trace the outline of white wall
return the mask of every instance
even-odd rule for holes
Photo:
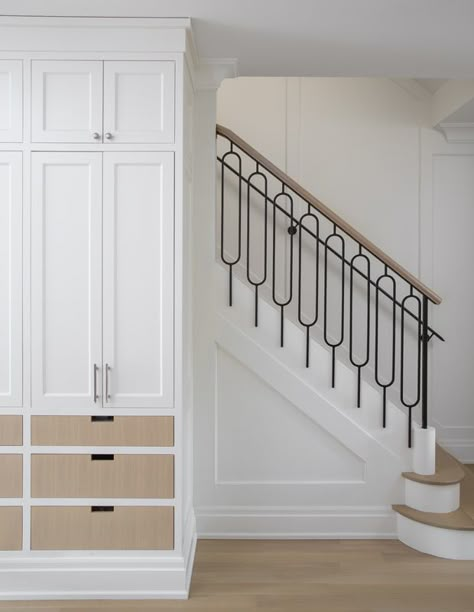
[[[464,278],[469,280],[469,212],[474,196],[470,158],[457,157],[456,145],[450,145],[450,162],[446,161],[446,146],[441,136],[430,129],[431,106],[425,98],[418,98],[399,84],[387,79],[239,79],[224,82],[218,93],[217,120],[239,134],[408,269],[446,298],[441,307],[432,307],[433,320],[448,340],[445,346],[433,340],[430,348],[433,370],[430,400],[432,422],[436,423],[441,441],[446,440],[452,450],[461,449],[465,459],[474,461],[474,420],[470,406],[469,364],[474,364],[474,343],[454,329],[458,311],[466,330],[470,330],[469,307],[474,298],[474,281],[467,288],[469,298],[463,307],[456,275],[452,274],[458,248],[454,233],[460,232],[466,266]],[[372,466],[360,464],[359,457],[353,457],[338,437],[305,421],[294,405],[275,391],[244,363],[216,346],[215,338],[207,343],[206,364],[198,364],[202,397],[197,401],[195,446],[197,527],[207,535],[249,531],[251,522],[258,536],[258,529],[265,531],[265,516],[274,527],[274,512],[282,518],[275,529],[297,535],[306,526],[308,534],[327,530],[347,535],[340,523],[322,528],[318,512],[328,504],[334,504],[329,514],[339,514],[353,532],[368,535],[391,535],[386,509],[377,515],[375,507],[388,508],[398,493],[362,488],[363,494],[354,494],[354,483],[365,479]],[[451,247],[442,247],[440,237],[451,218],[447,203],[456,197],[461,219],[451,233]]]

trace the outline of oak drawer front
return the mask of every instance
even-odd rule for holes
[[[113,417],[109,416],[101,417],[79,416],[32,416],[32,445],[62,446],[157,446],[168,447],[174,445],[174,416],[144,416],[140,417],[128,416]]]
[[[113,455],[61,454],[34,454],[31,459],[32,497],[85,498],[174,498],[174,455],[135,455],[117,454]]]
[[[23,511],[21,507],[0,507],[0,550],[5,551],[22,550],[22,537]]]
[[[0,418],[0,446],[21,446],[23,443],[22,418],[21,416],[11,415],[2,415]]]
[[[0,454],[0,498],[18,498],[23,497],[23,483],[22,470],[23,460],[22,455],[10,454]]]
[[[132,507],[128,506],[102,507],[72,506],[74,507],[56,506],[45,507],[40,506],[31,508],[31,546],[33,550],[172,550],[174,546],[174,507]]]

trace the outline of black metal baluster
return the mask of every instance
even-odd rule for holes
[[[408,408],[408,445],[410,449],[412,445],[412,409],[420,402],[420,387],[421,355],[422,333],[421,310],[421,302],[419,298],[413,295],[411,287],[410,295],[406,296],[402,301],[401,318],[400,324],[401,330],[400,365],[400,399],[402,404]],[[409,300],[414,300],[417,305],[418,316],[417,337],[417,354],[416,377],[416,393],[414,401],[408,401],[405,397],[405,347],[406,305]]]
[[[345,248],[345,242],[342,236],[336,233],[337,228],[334,225],[333,233],[326,238],[325,243],[324,281],[324,339],[327,345],[331,347],[332,353],[332,364],[331,387],[335,388],[335,364],[336,366],[335,354],[336,348],[342,344],[344,339],[344,315],[345,293],[345,268],[344,264]],[[340,275],[341,283],[341,294],[340,311],[341,319],[339,339],[332,339],[329,335],[327,321],[328,323],[328,258],[329,242],[335,239],[341,244],[341,271]]]
[[[383,389],[383,426],[385,429],[387,423],[386,412],[387,388],[391,386],[395,379],[395,360],[396,338],[396,305],[395,301],[396,293],[396,286],[395,279],[385,270],[384,274],[379,277],[376,282],[375,305],[375,379],[377,383]],[[392,335],[391,376],[389,380],[384,382],[380,380],[379,349],[379,319],[380,313],[379,305],[380,283],[385,279],[389,279],[392,286]]]
[[[428,298],[423,294],[422,303],[422,429],[428,429],[428,343],[430,338],[429,334],[428,317]]]
[[[285,185],[282,183],[282,191],[275,196],[273,200],[274,204],[273,208],[272,225],[272,299],[280,308],[280,346],[284,347],[284,308],[290,304],[293,294],[293,247],[294,235],[296,232],[296,225],[294,225],[294,204],[292,196],[285,192]],[[284,210],[284,203],[281,207],[278,202],[281,198],[285,198],[290,204],[290,224],[288,231],[290,236],[289,255],[289,268],[288,272],[289,276],[288,284],[289,284],[287,297],[282,299],[277,295],[276,283],[277,265],[276,267],[277,212]]]
[[[319,219],[314,215],[309,212],[301,217],[299,221],[300,230],[298,244],[298,319],[301,325],[306,328],[306,354],[305,363],[307,368],[309,367],[310,347],[310,330],[317,322],[319,314],[319,225]],[[314,314],[309,321],[305,321],[302,309],[302,256],[303,228],[306,228],[306,220],[314,219],[315,225],[315,234],[314,255],[315,273],[314,277],[315,287]]]
[[[221,167],[221,230],[220,253],[222,261],[229,267],[229,306],[233,306],[233,294],[232,277],[233,266],[237,264],[241,258],[241,239],[242,217],[242,161],[240,155],[234,152],[231,145],[231,150],[226,153],[222,156]],[[238,228],[237,227],[238,236],[237,255],[233,258],[226,258],[225,251],[225,175],[224,171],[228,165],[226,162],[227,157],[235,157],[238,161]]]
[[[247,230],[246,237],[247,241],[246,254],[246,267],[247,281],[255,288],[255,304],[254,323],[256,328],[258,325],[258,292],[259,286],[263,285],[266,281],[267,275],[267,246],[268,242],[267,235],[267,212],[268,208],[267,187],[267,178],[263,173],[259,171],[259,167],[257,163],[257,170],[248,177],[247,198]],[[264,226],[263,235],[263,271],[260,280],[253,280],[252,277],[257,277],[257,275],[251,271],[251,222],[250,203],[253,186],[253,181],[258,177],[262,177],[264,186],[264,218],[263,222]]]
[[[370,355],[370,264],[370,259],[359,250],[359,253],[352,258],[350,266],[350,290],[349,323],[350,328],[349,339],[349,355],[350,361],[357,369],[357,407],[360,408],[361,402],[361,369],[366,366],[369,361]],[[367,267],[366,296],[366,338],[365,357],[361,360],[357,360],[354,350],[354,302],[353,298],[354,288],[354,270],[357,270],[356,265],[357,260],[365,261]]]

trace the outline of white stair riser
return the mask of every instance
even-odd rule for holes
[[[421,483],[405,479],[405,487],[406,505],[419,511],[438,513],[452,512],[459,508],[460,500],[460,483],[448,485],[434,485]]]
[[[397,517],[397,531],[399,540],[408,546],[414,549],[427,554],[448,559],[461,560],[474,560],[474,531],[454,530],[435,527],[417,522],[398,514]]]

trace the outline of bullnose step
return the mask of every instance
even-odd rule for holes
[[[453,530],[474,531],[474,519],[461,508],[455,511],[446,513],[434,513],[417,510],[405,505],[393,505],[392,508],[398,513],[407,518],[420,523],[434,527]]]
[[[462,465],[453,457],[437,445],[436,452],[436,472],[432,475],[421,475],[414,472],[403,472],[402,475],[406,479],[423,484],[438,485],[450,485],[460,483],[465,477],[466,472]]]

